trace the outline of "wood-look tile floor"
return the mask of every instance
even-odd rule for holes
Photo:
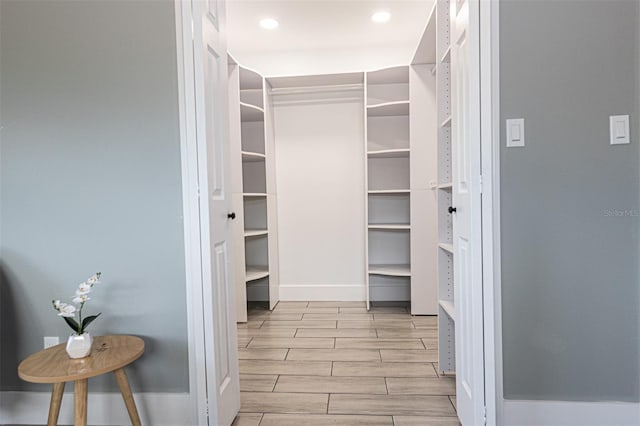
[[[406,307],[375,307],[367,311],[363,302],[280,302],[272,312],[263,307],[251,306],[247,323],[237,325],[240,365],[241,407],[233,426],[459,426],[455,408],[455,378],[440,376],[436,370],[437,354],[437,317],[412,317]]]

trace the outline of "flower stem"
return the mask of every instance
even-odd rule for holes
[[[83,330],[82,327],[82,310],[85,302],[82,302],[80,305],[79,312],[78,331],[78,336],[82,335]]]

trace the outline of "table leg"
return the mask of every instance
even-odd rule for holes
[[[83,379],[81,380],[76,380],[74,383],[74,426],[87,426],[87,406],[88,384],[88,379]]]
[[[114,371],[114,374],[119,387],[123,398],[131,421],[133,426],[141,426],[141,422],[139,417],[135,403],[131,390],[124,368],[121,368]]]
[[[47,426],[56,426],[58,421],[61,404],[63,393],[65,386],[65,382],[58,383],[54,383],[51,397],[49,413],[48,417]]]

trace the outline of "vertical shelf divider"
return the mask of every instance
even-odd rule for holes
[[[238,64],[233,58],[229,55],[229,95],[230,149],[232,168],[232,199],[236,218],[233,222],[233,242],[235,247],[234,270],[236,288],[237,322],[247,322],[247,302],[251,300],[268,301],[271,310],[278,301],[277,283],[278,271],[271,266],[277,260],[277,244],[275,198],[274,142],[272,133],[270,99],[267,92],[267,83],[263,76]]]

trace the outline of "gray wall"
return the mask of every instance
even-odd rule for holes
[[[188,392],[185,284],[174,13],[172,1],[0,1],[1,176],[0,264],[1,390],[45,389],[25,384],[15,375],[18,361],[43,346],[43,336],[61,336],[65,341],[70,331],[50,306],[53,298],[69,299],[78,283],[97,271],[103,271],[103,282],[96,290],[86,310],[104,313],[89,329],[93,334],[124,333],[143,336],[147,345],[146,355],[129,370],[134,391]],[[114,390],[113,378],[90,381],[94,389]]]
[[[638,266],[639,178],[638,85],[638,1],[519,1],[501,1],[500,16],[502,148],[501,155],[504,392],[507,399],[592,400],[639,401],[639,281]],[[619,146],[609,146],[608,116],[631,114],[632,144]],[[505,148],[504,119],[525,117],[526,148]]]

